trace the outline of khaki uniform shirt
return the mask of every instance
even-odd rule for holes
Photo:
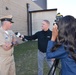
[[[16,75],[15,66],[14,58],[13,54],[14,48],[13,47],[9,50],[7,50],[7,51],[2,48],[2,44],[3,46],[7,41],[7,43],[11,43],[13,39],[14,37],[15,39],[15,36],[12,30],[4,31],[1,26],[0,31],[0,75]]]
[[[8,30],[7,32],[8,32],[7,34],[2,28],[1,26],[0,31],[0,56],[4,56],[2,55],[7,56],[14,54],[13,53],[13,47],[9,50],[7,51],[2,48],[2,45],[6,44],[4,43],[6,42],[11,43],[13,38],[15,38],[15,36],[12,30]]]

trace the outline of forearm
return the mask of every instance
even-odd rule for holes
[[[2,48],[7,51],[11,49],[11,48],[17,44],[15,43],[17,42],[13,41],[9,43],[7,42],[4,43],[6,44],[1,45]]]
[[[12,43],[11,47],[14,46],[18,45],[18,41],[11,42],[11,45]]]
[[[37,39],[37,33],[35,33],[35,34],[30,36],[22,35],[18,32],[15,33],[17,37],[19,37],[22,41],[33,40]]]
[[[22,41],[33,40],[34,40],[33,36],[25,36],[24,34],[24,38],[23,36]]]
[[[52,54],[53,56],[53,52],[51,52],[51,51],[55,44],[55,42],[50,40],[48,43],[47,50],[46,54],[48,59],[53,57]]]
[[[65,57],[67,53],[66,50],[65,50],[63,45],[62,44],[59,48],[55,49],[57,50],[53,52],[51,51],[53,47],[54,47],[56,43],[52,41],[49,41],[48,43],[46,55],[48,59],[52,58],[56,58],[60,59]]]
[[[12,46],[18,45],[18,43],[17,39],[13,37],[12,42],[11,41]]]
[[[2,45],[2,48],[6,51],[10,50],[12,47],[12,43],[10,46],[6,45]]]

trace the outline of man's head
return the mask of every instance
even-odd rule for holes
[[[2,27],[6,30],[9,30],[11,28],[12,24],[13,23],[14,23],[12,20],[12,15],[7,15],[9,16],[5,16],[0,18]]]
[[[48,20],[43,20],[42,23],[42,30],[47,31],[49,29],[50,23]]]

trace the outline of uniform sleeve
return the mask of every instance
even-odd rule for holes
[[[24,36],[23,41],[25,39],[30,40],[34,40],[38,38],[38,36],[37,38],[38,32],[33,35],[31,36]]]
[[[12,39],[11,43],[12,41],[12,44],[16,45],[15,44],[17,43],[17,39],[16,36],[12,30],[9,30],[9,35],[10,35]]]
[[[59,59],[65,57],[67,52],[65,51],[63,46],[59,47],[58,50],[57,50],[53,52],[51,52],[52,47],[56,44],[54,43],[56,42],[50,41],[48,43],[46,55],[48,59],[53,58],[58,58]]]
[[[7,31],[9,32],[10,36],[13,36],[11,37],[16,39],[16,36],[12,30]]]
[[[5,43],[3,35],[0,33],[0,46],[4,45]]]

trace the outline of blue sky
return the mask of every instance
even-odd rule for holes
[[[67,15],[71,15],[75,17],[76,19],[76,0],[47,0],[47,7],[48,9],[57,8],[58,9],[57,12],[60,12],[63,16]]]

